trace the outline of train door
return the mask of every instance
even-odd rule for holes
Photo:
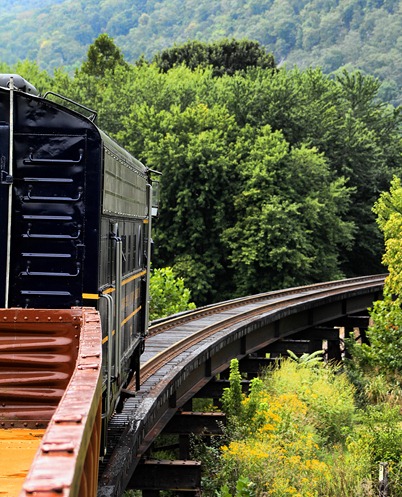
[[[34,130],[29,133],[14,131],[13,204],[11,239],[9,301],[10,306],[46,308],[60,308],[81,305],[84,252],[83,235],[85,227],[85,206],[83,197],[85,189],[85,161],[86,137],[76,135],[38,132]]]

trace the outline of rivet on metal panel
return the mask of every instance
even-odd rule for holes
[[[92,369],[97,370],[99,368],[99,364],[80,364],[79,366],[78,364],[78,369],[81,370]]]
[[[83,417],[80,413],[75,415],[71,414],[69,415],[64,415],[54,416],[53,419],[56,424],[65,423],[76,423],[78,424],[82,422]]]
[[[100,353],[98,351],[97,353],[81,354],[81,358],[96,357],[100,357]]]
[[[63,485],[61,482],[49,479],[40,480],[32,481],[24,483],[23,488],[27,494],[51,493],[63,494]]]
[[[43,453],[64,452],[73,453],[74,451],[74,444],[70,441],[55,441],[57,442],[45,443],[42,446],[42,451]]]

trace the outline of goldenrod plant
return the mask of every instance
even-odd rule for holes
[[[355,389],[340,366],[322,361],[319,354],[299,360],[289,354],[292,358],[283,359],[271,370],[252,380],[248,396],[242,393],[240,387],[241,376],[237,359],[231,361],[231,387],[226,389],[222,401],[229,420],[221,446],[214,448],[213,468],[205,467],[204,494],[208,496],[228,497],[259,496],[286,497],[370,497],[378,494],[377,485],[379,462],[388,462],[390,480],[389,497],[402,497],[402,487],[400,481],[402,450],[402,417],[398,408],[387,405],[374,405],[364,410],[358,408],[355,402]]]

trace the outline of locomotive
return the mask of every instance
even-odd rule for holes
[[[139,389],[140,356],[143,351],[148,322],[152,205],[152,172],[97,127],[95,112],[52,91],[40,96],[34,87],[18,75],[0,75],[0,226],[2,242],[0,246],[0,308],[68,309],[72,307],[94,307],[100,312],[102,327],[103,418],[105,425],[116,407],[122,404],[124,396],[130,394],[126,388],[131,381]]]

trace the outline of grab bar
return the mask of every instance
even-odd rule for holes
[[[78,261],[76,264],[77,271],[75,274],[69,273],[44,272],[32,271],[30,271],[30,261],[28,261],[26,269],[26,271],[20,272],[19,276],[35,276],[62,277],[77,277],[80,273],[81,265]]]
[[[28,159],[24,159],[23,162],[25,164],[35,164],[39,165],[44,164],[44,165],[55,164],[55,163],[60,164],[78,164],[82,161],[84,152],[83,149],[79,149],[79,156],[78,160],[70,159],[44,159],[34,158],[33,156],[33,152],[29,153]]]
[[[83,193],[83,188],[81,187],[78,188],[78,196],[74,198],[72,197],[57,197],[37,196],[31,195],[33,188],[31,185],[28,189],[28,193],[27,194],[24,198],[24,200],[39,201],[60,202],[76,202],[80,200],[81,200]]]

